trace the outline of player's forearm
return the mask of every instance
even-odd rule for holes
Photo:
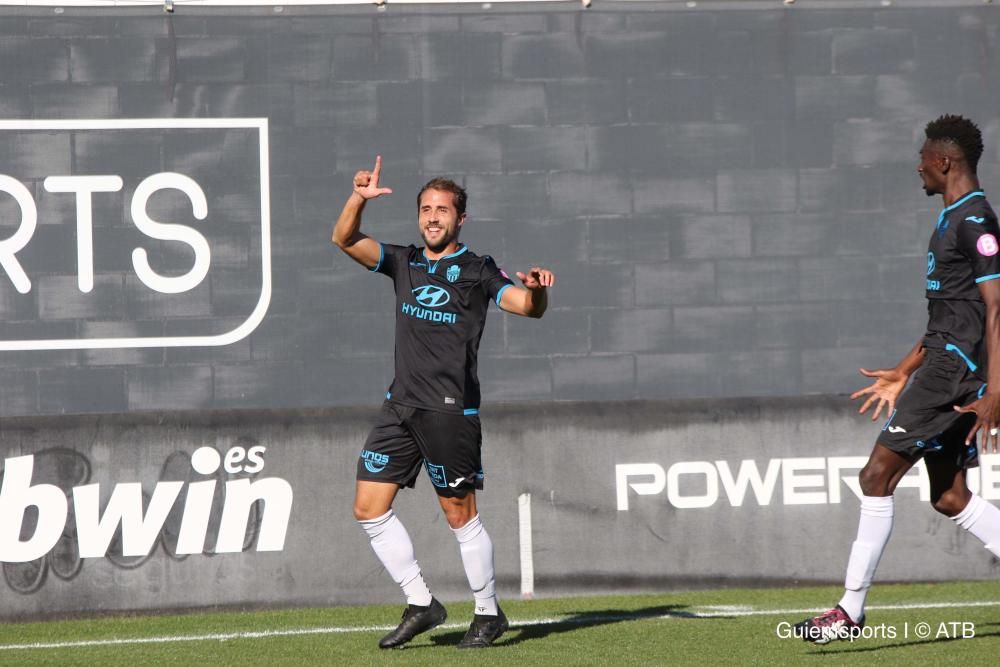
[[[332,234],[332,242],[342,249],[350,247],[366,236],[360,232],[361,219],[366,200],[356,193],[352,193],[345,204],[343,209],[334,226]]]
[[[544,287],[537,289],[527,289],[525,299],[525,315],[529,317],[538,318],[542,317],[547,307],[547,291]]]
[[[925,352],[924,351],[923,340],[921,340],[910,351],[896,366],[896,370],[908,376],[912,374],[923,362]]]

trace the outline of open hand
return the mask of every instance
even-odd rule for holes
[[[853,400],[868,396],[859,409],[859,414],[863,414],[877,401],[876,408],[871,417],[872,421],[876,421],[882,412],[883,408],[887,408],[886,414],[890,417],[895,408],[895,401],[904,388],[908,379],[907,375],[895,369],[882,369],[871,371],[862,368],[858,371],[866,377],[875,378],[875,383],[854,393],[849,397]]]
[[[998,453],[998,441],[1000,437],[998,430],[1000,426],[1000,394],[992,394],[988,393],[966,406],[953,406],[956,411],[962,413],[975,413],[977,417],[976,421],[966,438],[966,445],[969,445],[979,432],[981,432],[981,451],[985,454],[990,452]]]

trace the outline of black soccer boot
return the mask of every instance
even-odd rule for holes
[[[504,633],[509,627],[508,621],[502,610],[498,607],[496,616],[475,615],[469,629],[456,648],[487,648]]]
[[[411,640],[417,635],[432,629],[444,623],[447,617],[447,611],[436,598],[432,598],[430,606],[408,605],[403,613],[401,621],[397,628],[382,638],[379,643],[379,647],[384,649],[401,647]]]
[[[854,622],[841,606],[837,605],[832,609],[813,618],[806,619],[793,626],[794,636],[813,643],[823,645],[837,639],[849,639],[859,637],[861,631],[866,624],[863,616],[859,622]]]

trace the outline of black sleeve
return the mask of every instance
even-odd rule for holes
[[[370,271],[381,273],[392,278],[397,274],[397,270],[401,262],[407,262],[408,248],[396,245],[380,243],[380,258],[378,264],[370,269]]]
[[[499,306],[502,293],[506,288],[515,285],[503,270],[499,268],[490,256],[484,256],[481,274],[481,280],[484,288],[491,299]]]
[[[970,260],[972,264],[977,283],[1000,278],[1000,228],[994,215],[984,212],[978,216],[968,216],[959,223],[958,238],[960,249]]]

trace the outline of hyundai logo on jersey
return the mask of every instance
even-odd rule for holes
[[[437,309],[450,302],[450,293],[442,287],[431,285],[426,285],[412,290],[416,300],[423,308],[406,302],[401,305],[401,309],[404,314],[415,318],[437,323],[452,324],[457,323],[457,314],[453,312],[445,312]]]
[[[441,287],[430,285],[426,285],[412,290],[418,303],[422,306],[430,308],[438,308],[446,304],[450,301],[450,296],[447,290]]]
[[[927,261],[927,275],[930,276],[934,271],[936,267],[936,259],[933,252],[928,252]],[[939,291],[941,288],[941,284],[939,280],[934,280],[928,279],[926,282],[926,289],[929,291]]]

